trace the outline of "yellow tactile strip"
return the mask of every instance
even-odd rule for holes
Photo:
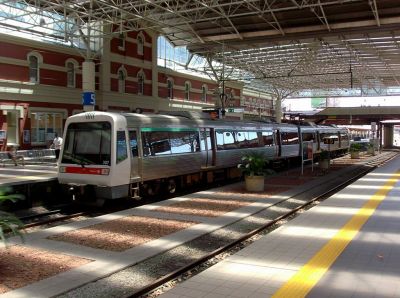
[[[281,297],[305,297],[307,294],[317,283],[327,271],[337,258],[356,235],[382,201],[393,188],[398,181],[400,176],[400,171],[398,171],[387,180],[387,181],[333,237],[323,248],[288,281],[272,296],[276,298]]]

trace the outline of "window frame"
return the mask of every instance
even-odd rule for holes
[[[202,90],[201,101],[203,102],[207,102],[207,92],[208,90],[207,85],[202,85]]]
[[[145,76],[144,72],[143,71],[139,71],[137,75],[138,92],[138,95],[143,95],[144,93]]]
[[[125,68],[123,66],[119,68],[117,72],[118,84],[118,92],[121,93],[126,93],[126,78],[127,76]],[[122,77],[119,75],[122,74]]]
[[[141,31],[137,36],[136,40],[137,42],[137,54],[140,55],[144,55],[144,45],[145,41],[144,36]]]
[[[78,67],[78,63],[76,60],[72,59],[67,59],[65,63],[65,65],[67,73],[67,87],[72,88],[76,88],[76,70]],[[72,65],[72,68],[69,68],[70,65]],[[71,76],[71,72],[72,70],[72,74]]]
[[[118,38],[118,48],[120,51],[124,51],[126,47],[126,37],[125,33],[119,33]]]
[[[167,98],[169,99],[173,99],[173,95],[174,91],[173,93],[174,84],[173,79],[169,78],[167,80]]]
[[[40,84],[40,64],[41,66],[43,60],[42,56],[38,53],[34,52],[31,52],[27,54],[27,58],[29,71],[29,82],[35,84]],[[32,63],[31,58],[37,59],[36,60],[35,64],[33,67],[31,63]],[[34,74],[34,76],[31,75]]]
[[[184,87],[184,100],[189,101],[190,99],[190,95],[191,85],[189,81],[186,81]]]
[[[54,133],[56,133],[60,136],[64,135],[63,134],[63,112],[48,112],[34,111],[36,112],[31,112],[30,116],[31,120],[31,127],[30,131],[31,137],[31,145],[47,145],[47,143],[52,141],[54,137]],[[52,115],[51,127],[48,126],[48,115]],[[44,136],[43,134],[44,140],[41,140],[41,130],[43,130]],[[42,128],[41,123],[45,124]],[[44,117],[44,119],[40,119],[40,117]],[[52,130],[52,133],[47,131]],[[37,125],[32,125],[35,123]]]
[[[115,160],[116,164],[118,164],[122,162],[128,158],[128,147],[127,145],[125,131],[123,130],[118,130],[116,133],[116,149]]]

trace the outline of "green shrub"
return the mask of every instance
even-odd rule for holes
[[[23,224],[16,216],[10,213],[0,210],[0,242],[5,243],[8,236],[19,235],[23,241],[23,236],[20,230]],[[15,202],[18,200],[24,199],[24,196],[19,194],[11,194],[13,188],[9,187],[0,188],[0,205],[6,201],[10,201]]]
[[[357,143],[352,143],[350,146],[350,152],[357,152],[361,151],[361,147],[362,148],[361,144]]]
[[[245,176],[263,176],[265,175],[274,173],[274,171],[270,169],[267,168],[268,160],[262,153],[252,153],[242,157],[242,163],[238,164],[237,168],[241,169]]]

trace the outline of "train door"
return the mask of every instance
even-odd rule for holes
[[[130,174],[131,182],[136,182],[140,180],[139,161],[138,139],[137,138],[138,134],[137,130],[129,130],[129,140],[131,156],[131,169]]]
[[[206,128],[204,128],[200,130],[200,134],[201,138],[200,146],[202,153],[202,168],[206,168],[215,165],[215,153],[212,148],[213,148],[211,138],[212,132],[211,134],[210,130],[214,131],[214,129]]]
[[[281,157],[282,153],[281,140],[281,133],[279,129],[278,129],[274,131],[276,143],[277,149],[277,157]]]
[[[204,157],[202,166],[203,168],[212,167],[216,165],[216,157],[215,136],[215,129],[213,128],[204,128],[201,132],[201,149],[205,154],[203,155]]]
[[[316,134],[317,148],[316,150],[319,151],[321,150],[320,144],[320,140],[321,140],[319,131],[317,131]]]

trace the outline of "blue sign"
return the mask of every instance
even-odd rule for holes
[[[83,92],[82,95],[82,104],[85,105],[95,105],[95,93],[93,92]]]

